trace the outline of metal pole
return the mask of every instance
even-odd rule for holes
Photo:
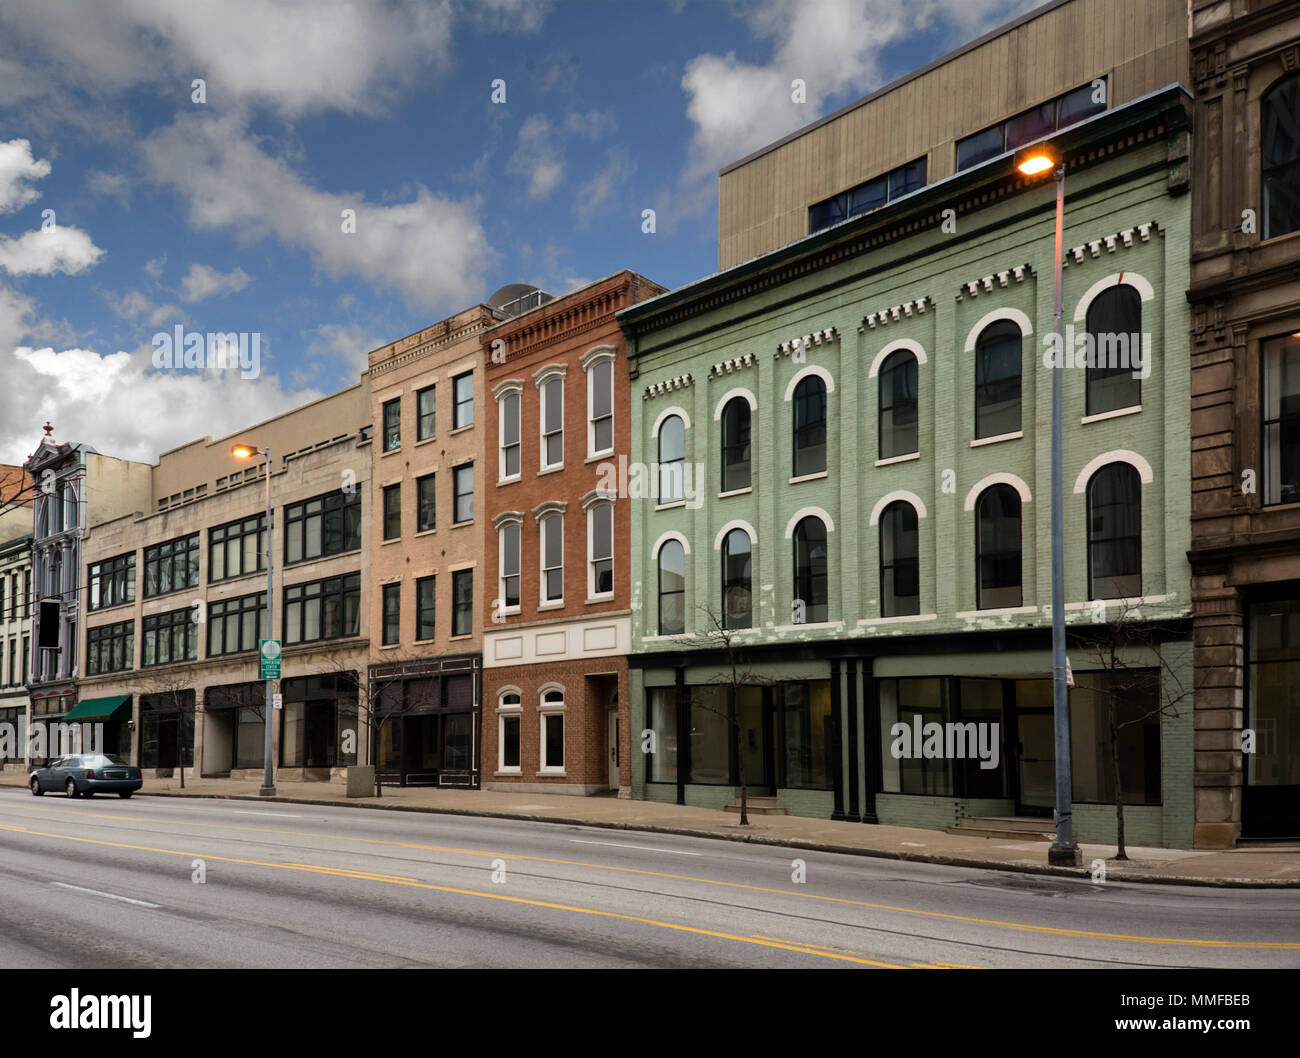
[[[274,640],[273,603],[273,509],[271,503],[271,453],[269,447],[262,451],[266,461],[266,546],[267,568],[266,613],[266,640]],[[265,682],[264,768],[264,781],[259,793],[263,796],[274,796],[275,792],[272,748],[273,716],[273,680],[268,678]]]
[[[1066,666],[1062,493],[1062,375],[1065,350],[1062,326],[1062,271],[1065,162],[1063,158],[1055,172],[1056,195],[1054,273],[1054,333],[1063,355],[1053,368],[1052,391],[1051,486],[1052,647],[1056,794],[1055,798],[1056,838],[1049,851],[1049,864],[1080,866],[1081,853],[1073,838],[1072,823],[1070,739]]]

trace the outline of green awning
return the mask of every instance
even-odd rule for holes
[[[119,695],[81,701],[62,719],[66,721],[105,721],[111,719],[117,711],[127,705],[130,699],[131,695]]]

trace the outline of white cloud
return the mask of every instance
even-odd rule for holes
[[[57,225],[50,230],[29,231],[16,238],[0,236],[0,268],[16,275],[32,274],[49,275],[58,272],[74,275],[94,265],[104,253],[84,231],[65,225]]]
[[[560,182],[564,173],[564,163],[560,153],[558,140],[547,118],[542,115],[532,115],[520,127],[516,149],[506,164],[506,172],[524,176],[528,182],[528,200],[535,201],[546,198]]]
[[[26,184],[43,178],[51,172],[51,163],[43,159],[34,159],[29,141],[25,139],[16,139],[0,143],[0,213],[12,212],[27,205],[40,197],[40,192]]]
[[[553,6],[553,0],[462,0],[459,11],[479,28],[492,33],[509,32],[531,33],[539,30]]]
[[[241,268],[237,267],[229,273],[224,274],[208,266],[198,263],[192,263],[188,272],[182,279],[181,299],[187,302],[196,302],[212,296],[237,292],[248,286],[254,280]]]
[[[368,368],[368,353],[392,340],[391,335],[384,337],[385,332],[367,328],[357,323],[330,323],[317,326],[312,334],[305,351],[305,359],[309,362],[306,368],[294,375],[294,380],[307,379],[318,373],[321,367],[319,361],[333,361],[344,369],[348,377],[355,377]]]
[[[636,163],[622,147],[614,147],[606,152],[605,163],[590,179],[578,188],[574,205],[574,213],[578,226],[585,229],[589,226],[598,210],[609,200],[616,190],[625,185],[637,169]]]
[[[190,220],[198,229],[231,229],[247,244],[272,235],[285,245],[305,250],[316,267],[335,277],[354,274],[377,286],[398,289],[411,307],[454,310],[481,297],[484,272],[492,256],[473,203],[436,195],[420,185],[409,202],[381,205],[368,203],[361,194],[332,193],[317,189],[284,161],[263,152],[237,116],[190,115],[153,134],[142,146],[143,159],[155,179],[175,189],[188,203]],[[343,232],[342,210],[355,210],[355,234]]]
[[[163,254],[158,257],[152,258],[147,260],[144,266],[145,272],[152,278],[156,280],[161,277],[167,258],[167,254]]]
[[[585,113],[573,111],[566,115],[564,125],[565,134],[577,135],[596,140],[618,129],[617,120],[613,112],[593,109]]]
[[[116,199],[123,207],[128,207],[131,191],[131,184],[129,179],[125,174],[108,172],[101,170],[93,170],[87,173],[86,182],[87,189],[93,194],[104,197]]]

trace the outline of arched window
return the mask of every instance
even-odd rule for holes
[[[684,496],[685,440],[685,426],[681,416],[673,415],[665,419],[660,426],[658,438],[659,492],[658,502],[662,504],[683,500]]]
[[[879,417],[879,459],[886,459],[919,451],[918,430],[918,363],[914,354],[904,349],[889,356],[881,368],[878,381]]]
[[[1141,596],[1141,484],[1138,469],[1127,463],[1112,463],[1098,470],[1089,481],[1087,492],[1089,581],[1089,599],[1137,598]]]
[[[1086,369],[1086,414],[1093,415],[1139,405],[1141,401],[1139,375],[1143,351],[1141,298],[1135,287],[1123,284],[1107,288],[1094,298],[1088,307],[1086,324],[1092,351],[1092,365]]]
[[[880,516],[880,584],[882,617],[917,615],[920,611],[919,586],[919,538],[917,513],[912,505],[904,501],[895,501],[887,506]]]
[[[521,765],[521,738],[522,706],[520,694],[514,692],[504,692],[499,695],[498,708],[498,770],[505,772],[518,773]]]
[[[565,762],[565,704],[563,689],[551,689],[543,693],[539,709],[541,722],[540,773],[562,773]]]
[[[977,339],[975,351],[975,437],[979,439],[1017,432],[1021,427],[1022,332],[1015,322],[1006,319],[995,321],[983,330]]]
[[[723,576],[722,591],[722,604],[724,627],[730,629],[752,627],[752,592],[751,588],[752,558],[751,537],[742,529],[737,528],[728,533],[723,542],[722,555]]]
[[[660,548],[658,561],[659,571],[659,603],[658,630],[660,635],[682,634],[685,630],[685,552],[680,540],[668,539]]]
[[[722,443],[722,470],[721,491],[726,492],[749,487],[751,483],[751,450],[750,446],[751,410],[747,398],[735,397],[726,404],[721,415]]]
[[[810,374],[799,382],[793,395],[793,460],[792,475],[796,477],[826,471],[826,457],[827,393],[825,383],[819,376]]]
[[[991,609],[1022,606],[1022,540],[1021,497],[1015,488],[1007,484],[990,486],[980,494],[975,506],[976,530],[977,609]]]
[[[1262,197],[1263,211],[1261,237],[1266,240],[1300,229],[1300,74],[1295,74],[1281,81],[1270,89],[1261,99],[1261,131]]]
[[[809,516],[801,520],[796,526],[793,533],[794,557],[794,623],[816,623],[829,621],[827,535],[825,524],[817,517]]]

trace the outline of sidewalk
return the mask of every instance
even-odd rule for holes
[[[1048,842],[954,835],[935,830],[831,821],[792,816],[756,815],[748,827],[740,827],[736,813],[600,796],[528,794],[415,787],[385,787],[382,798],[349,799],[341,784],[278,782],[276,798],[259,798],[260,780],[188,779],[183,792],[175,779],[150,779],[139,796],[180,796],[264,800],[352,808],[482,816],[754,842],[790,848],[1021,872],[1089,878],[1091,861],[1104,858],[1107,880],[1235,887],[1300,888],[1300,844],[1225,851],[1177,850],[1129,846],[1127,863],[1114,862],[1115,846],[1082,845],[1084,869],[1048,867]],[[0,785],[22,787],[27,780],[22,773],[8,772],[0,776]]]

